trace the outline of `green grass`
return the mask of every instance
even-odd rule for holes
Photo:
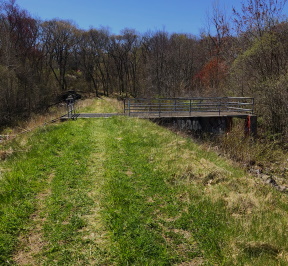
[[[79,125],[67,123],[42,129],[35,133],[28,141],[27,146],[31,146],[30,150],[26,152],[17,154],[8,160],[5,165],[8,172],[2,181],[1,202],[1,213],[3,213],[1,221],[1,225],[4,241],[1,250],[1,262],[5,261],[15,246],[16,240],[15,238],[19,232],[26,229],[26,223],[33,212],[37,210],[37,200],[36,195],[44,190],[50,190],[48,199],[42,199],[47,206],[43,209],[43,213],[48,213],[47,220],[44,224],[44,232],[49,238],[54,249],[58,249],[57,239],[61,238],[61,240],[72,239],[74,234],[85,222],[81,219],[81,215],[87,211],[86,205],[92,204],[86,194],[82,192],[83,188],[87,188],[90,180],[85,180],[86,162],[89,155],[89,141],[85,138],[81,138],[81,131],[86,130]],[[8,246],[5,241],[9,241]]]
[[[150,160],[150,149],[158,145],[152,134],[150,140],[144,139],[139,126],[137,131],[132,131],[133,137],[131,140],[131,128],[133,120],[128,121],[125,119],[114,119],[114,123],[110,123],[109,132],[119,137],[106,139],[106,144],[107,150],[113,152],[107,159],[105,163],[106,172],[105,177],[107,181],[105,188],[107,192],[105,199],[105,216],[106,222],[113,233],[112,238],[117,244],[115,248],[121,256],[117,258],[119,264],[146,265],[166,265],[174,262],[181,261],[183,256],[189,258],[199,254],[199,250],[192,250],[185,254],[177,254],[162,236],[164,232],[160,217],[156,214],[164,212],[172,213],[174,215],[178,214],[178,205],[174,205],[176,201],[173,196],[175,192],[174,188],[170,188],[165,182],[165,173],[156,169],[156,165]],[[165,203],[171,203],[171,205],[159,207]],[[118,151],[118,155],[114,153]]]
[[[287,222],[287,212],[288,206],[287,195],[275,191],[218,156],[214,153],[205,151],[191,140],[180,136],[148,121],[123,117],[114,117],[109,119],[81,120],[71,121],[45,127],[3,146],[2,150],[11,147],[15,152],[0,164],[1,173],[0,186],[0,264],[10,264],[14,262],[24,265],[178,265],[186,263],[193,265],[288,265]],[[94,111],[111,112],[113,101],[105,99],[96,101],[96,105],[89,108]]]

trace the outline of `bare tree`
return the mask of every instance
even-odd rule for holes
[[[49,66],[53,73],[55,78],[59,85],[60,90],[64,91],[67,90],[67,85],[66,76],[68,60],[71,52],[74,48],[78,40],[77,41],[76,33],[77,29],[73,26],[71,22],[67,21],[59,20],[50,20],[52,21],[47,21],[42,24],[42,40],[45,50],[47,61]]]
[[[4,87],[6,102],[6,109],[12,118],[14,113],[20,112],[23,114],[29,114],[33,109],[37,108],[41,97],[41,94],[34,81],[38,76],[39,72],[37,71],[41,54],[38,48],[39,38],[39,27],[38,22],[29,15],[27,11],[20,9],[18,5],[15,4],[15,1],[10,1],[3,4],[0,23],[1,37],[0,36],[1,44],[1,64],[4,69],[3,73],[5,76],[3,83],[7,83]]]
[[[242,2],[242,7],[241,11],[237,11],[234,7],[233,9],[235,29],[239,35],[245,35],[248,39],[252,37],[259,38],[263,36],[264,32],[268,31],[277,24],[283,19],[282,12],[287,0],[247,0],[246,3]]]

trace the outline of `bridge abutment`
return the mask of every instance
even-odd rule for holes
[[[166,118],[153,118],[152,120],[162,125],[167,126],[172,126],[179,130],[188,131],[192,132],[196,134],[201,134],[206,133],[214,135],[219,135],[230,132],[233,126],[233,117],[225,116],[219,116],[215,117],[173,117],[169,118],[165,117]],[[253,115],[248,115],[245,119],[243,132],[245,133],[245,136],[256,136],[257,132],[257,116]],[[242,117],[237,119],[243,119]]]

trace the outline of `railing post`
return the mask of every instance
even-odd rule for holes
[[[130,116],[131,111],[130,110],[130,99],[128,99],[128,115]]]
[[[190,98],[189,109],[189,115],[191,115],[192,101],[191,103],[192,100]]]
[[[73,112],[72,118],[75,119],[75,113],[74,102],[72,105],[72,114]]]

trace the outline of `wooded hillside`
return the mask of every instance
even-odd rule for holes
[[[211,32],[207,31],[199,36],[161,31],[139,33],[132,29],[124,29],[120,35],[114,35],[105,28],[85,30],[79,29],[73,22],[56,19],[48,21],[37,20],[11,0],[1,3],[0,11],[0,125],[7,125],[20,118],[27,117],[34,112],[40,112],[52,104],[59,102],[62,94],[69,90],[92,92],[95,96],[116,94],[126,97],[150,96],[167,97],[196,96],[248,96],[255,97],[257,115],[263,118],[264,131],[284,137],[288,135],[287,111],[288,107],[287,64],[288,60],[288,22],[281,12],[287,0],[245,0],[241,10],[233,10],[233,19],[227,19],[225,12],[215,7],[210,18]]]

